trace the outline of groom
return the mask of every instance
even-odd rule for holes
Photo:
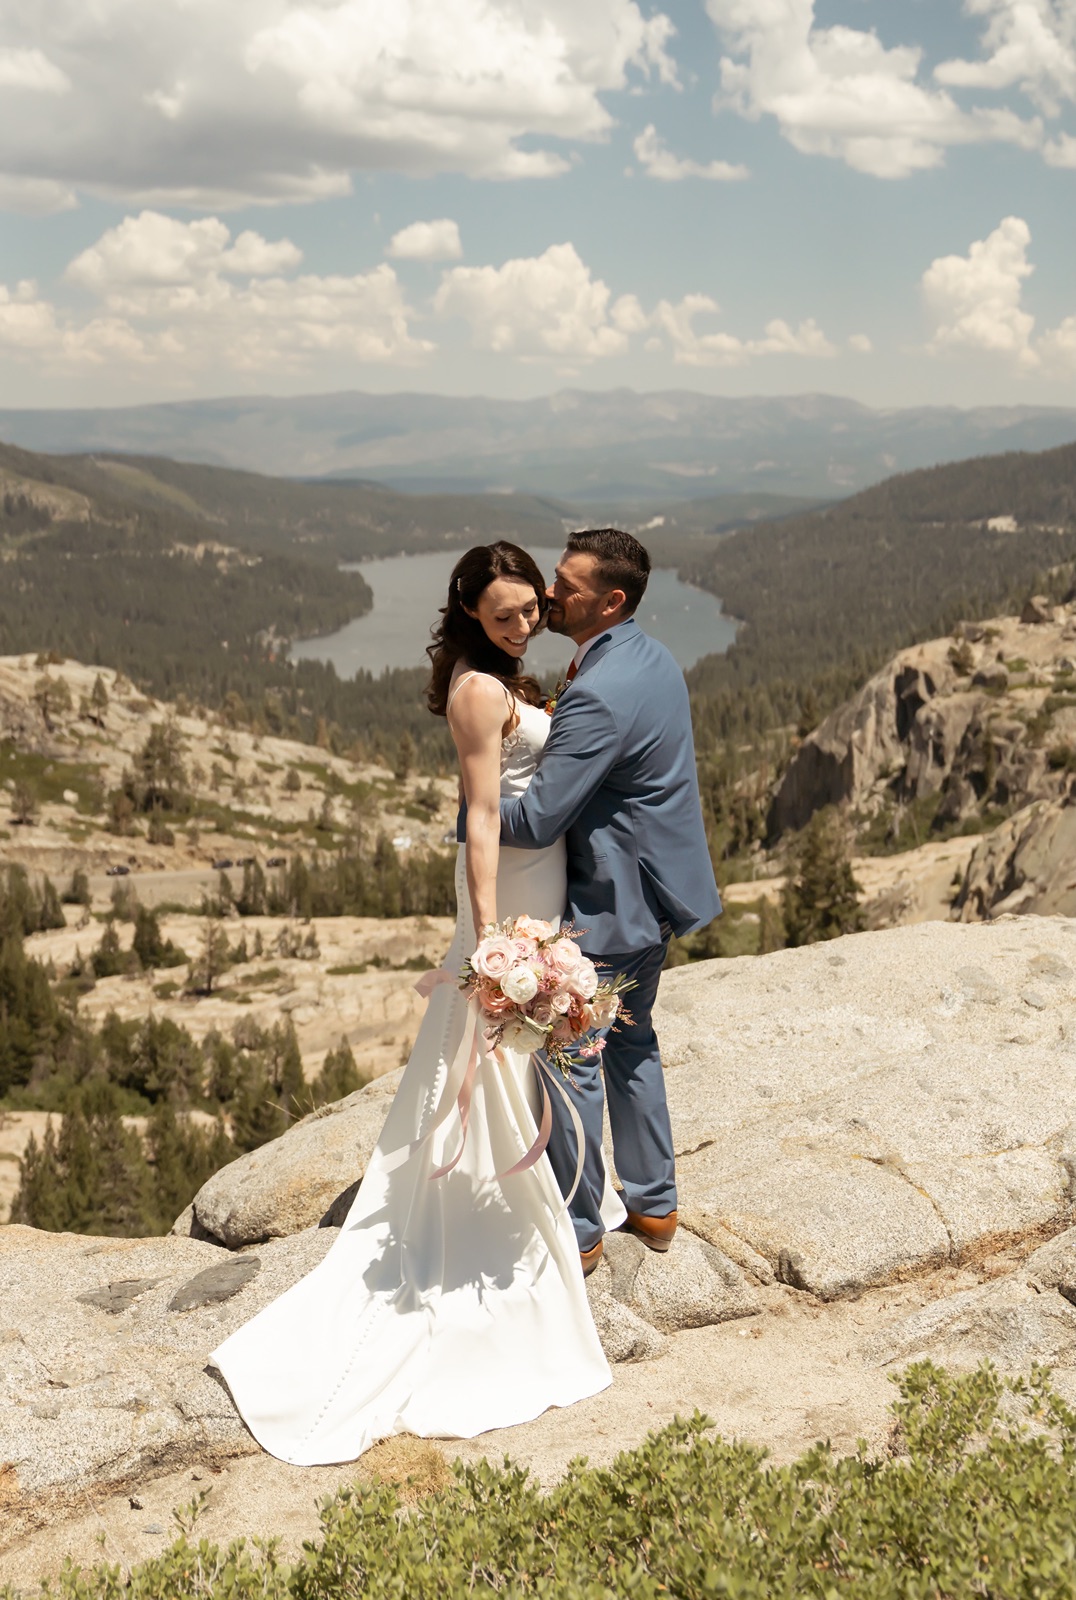
[[[640,629],[633,618],[650,576],[650,555],[635,538],[614,528],[571,534],[549,591],[548,628],[573,640],[576,650],[536,775],[524,795],[501,800],[502,841],[520,848],[541,848],[567,837],[568,918],[583,933],[582,948],[608,976],[624,972],[636,985],[625,998],[632,1018],[609,1033],[603,1056],[581,1062],[569,1087],[586,1132],[583,1176],[570,1208],[585,1274],[596,1267],[602,1255],[604,1166],[602,1153],[603,1074],[615,1163],[628,1213],[627,1227],[654,1250],[667,1250],[677,1226],[674,1155],[663,1073],[651,1012],[670,936],[685,934],[710,922],[721,910],[701,816],[688,695],[682,672],[668,650]],[[565,1192],[575,1172],[576,1155],[567,1111],[555,1095],[554,1130],[548,1151],[557,1180]]]

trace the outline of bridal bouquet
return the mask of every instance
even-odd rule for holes
[[[501,1045],[523,1052],[542,1050],[566,1077],[580,1059],[599,1055],[606,1043],[599,1037],[575,1049],[590,1032],[612,1026],[622,1011],[621,996],[632,984],[622,975],[600,982],[593,962],[582,953],[571,930],[525,916],[507,920],[485,935],[461,971],[460,989],[475,1000],[486,1022],[486,1034],[492,1048]]]

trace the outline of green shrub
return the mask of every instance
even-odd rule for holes
[[[460,1600],[476,1594],[547,1600],[697,1600],[851,1596],[855,1600],[1024,1600],[1071,1597],[1076,1556],[1076,1416],[1049,1389],[1042,1374],[1005,1381],[990,1367],[954,1378],[925,1361],[902,1375],[891,1456],[877,1460],[865,1450],[840,1460],[821,1442],[785,1467],[768,1467],[756,1446],[706,1437],[707,1419],[678,1420],[602,1469],[573,1461],[564,1480],[546,1493],[521,1467],[456,1464],[454,1486],[408,1504],[410,1497],[383,1481],[343,1488],[321,1505],[321,1532],[292,1567],[281,1562],[276,1542],[234,1542],[225,1550],[191,1538],[201,1502],[172,1514],[182,1533],[164,1554],[123,1574],[116,1566],[80,1571],[70,1566],[46,1593],[58,1600],[248,1600],[397,1600]]]

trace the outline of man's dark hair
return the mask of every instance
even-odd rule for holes
[[[565,547],[570,552],[583,553],[595,557],[597,564],[595,575],[597,585],[604,590],[620,589],[625,593],[624,616],[632,615],[643,598],[651,569],[650,557],[645,547],[629,533],[613,528],[605,528],[571,532]]]

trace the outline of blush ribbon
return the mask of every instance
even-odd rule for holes
[[[478,1006],[472,999],[468,1004],[463,1036],[448,1072],[433,1122],[425,1134],[382,1158],[384,1170],[390,1172],[401,1166],[426,1146],[450,1115],[454,1104],[458,1106],[461,1130],[460,1145],[453,1159],[430,1173],[430,1181],[442,1178],[455,1168],[462,1156],[466,1145],[474,1085],[480,1058],[480,1020]],[[585,1155],[585,1137],[581,1117],[559,1078],[540,1055],[535,1060],[542,1097],[542,1109],[537,1136],[523,1157],[509,1168],[495,1175],[498,1181],[522,1173],[535,1165],[546,1151],[552,1131],[552,1106],[547,1081],[561,1097],[572,1124],[576,1142],[576,1168],[572,1185],[563,1203],[569,1207],[581,1181]],[[437,988],[459,981],[446,967],[424,973],[413,986],[420,996],[428,999]],[[500,1046],[490,1052],[503,1070],[508,1063]]]

